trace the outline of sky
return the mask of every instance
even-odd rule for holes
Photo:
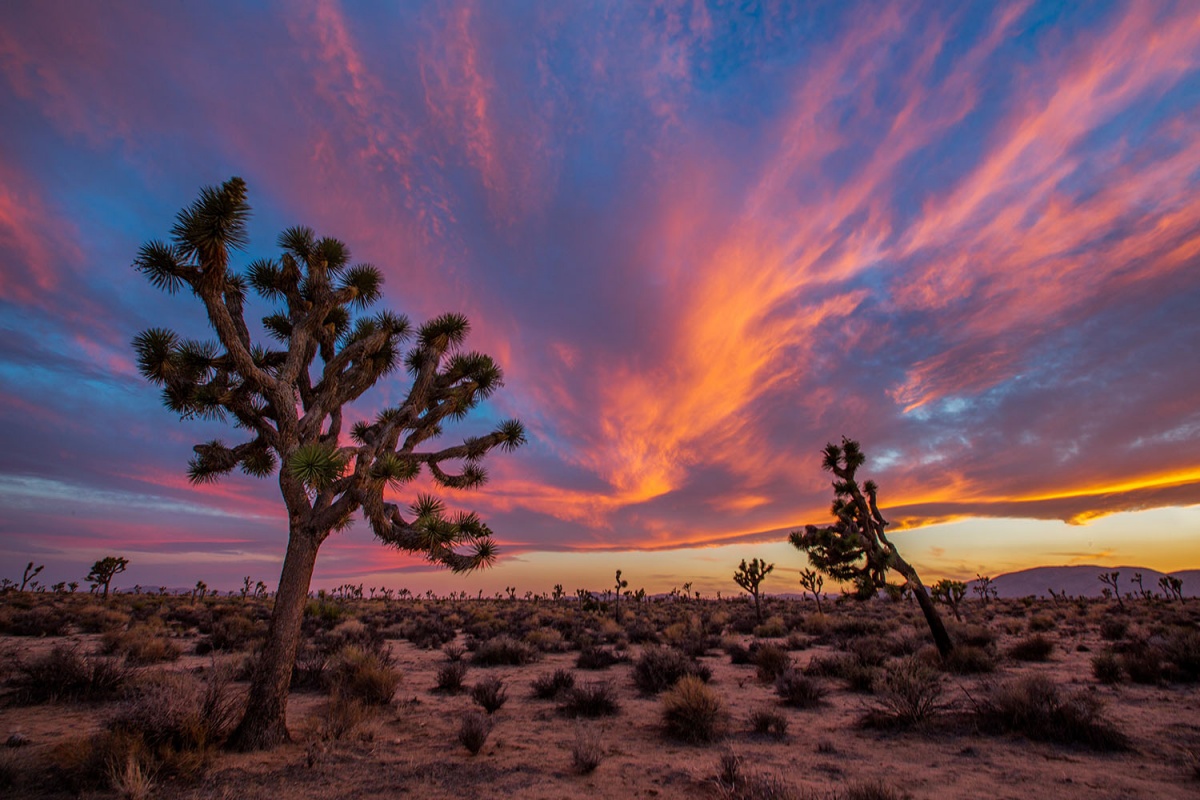
[[[354,583],[436,592],[605,588],[618,567],[633,588],[737,592],[731,573],[743,557],[777,563],[765,591],[796,591],[804,557],[785,543],[789,529],[827,521],[832,493],[819,450],[844,435],[861,441],[897,546],[928,581],[1052,564],[1130,564],[1167,571],[1200,567],[1200,16],[1193,1],[1073,2],[420,2],[90,3],[12,0],[0,10],[0,563],[11,578],[30,560],[46,564],[43,580],[81,580],[93,560],[113,553],[131,560],[122,584],[235,587],[245,574],[275,584],[287,534],[277,483],[240,476],[195,488],[185,478],[193,443],[235,435],[217,424],[178,420],[136,371],[130,341],[142,329],[163,325],[200,338],[208,329],[195,297],[157,293],[130,265],[141,243],[167,236],[175,214],[205,186],[243,176],[254,211],[245,261],[274,255],[278,231],[299,223],[340,239],[386,275],[383,304],[420,320],[452,310],[472,319],[471,347],[492,354],[505,369],[505,387],[446,438],[479,434],[510,415],[526,423],[528,445],[489,457],[486,487],[445,497],[451,507],[478,510],[495,532],[502,559],[488,571],[455,577],[378,544],[362,521],[324,544],[314,586]],[[396,374],[350,409],[360,419],[405,396],[406,379]]]

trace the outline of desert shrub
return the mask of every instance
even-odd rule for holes
[[[580,774],[589,774],[595,771],[604,758],[605,753],[600,732],[596,729],[579,725],[575,731],[575,739],[572,749],[572,765],[575,771]]]
[[[1102,704],[1096,696],[1086,691],[1065,695],[1045,676],[1035,674],[995,687],[978,707],[977,712],[982,727],[988,731],[1017,733],[1032,739],[1063,744],[1078,744],[1099,750],[1123,750],[1128,748],[1128,737],[1101,716]]]
[[[916,657],[910,657],[893,663],[883,670],[876,688],[874,705],[863,719],[863,723],[871,727],[914,727],[925,723],[946,707],[942,701],[945,689],[941,674]]]
[[[711,742],[720,735],[725,714],[720,698],[702,679],[693,675],[685,675],[662,694],[662,718],[665,731],[671,737],[695,744]]]
[[[40,637],[45,636],[60,636],[67,632],[70,620],[64,612],[51,606],[39,605],[31,608],[19,610],[14,613],[9,623],[7,632],[11,635]]]
[[[49,774],[58,787],[73,795],[82,795],[99,790],[111,788],[112,769],[114,765],[123,764],[128,758],[148,759],[150,754],[139,737],[125,733],[104,731],[99,733],[65,740],[53,747],[49,755]]]
[[[825,689],[813,679],[794,669],[788,669],[779,674],[775,682],[775,690],[783,705],[796,708],[812,708],[819,704],[826,694]]]
[[[502,681],[498,678],[493,676],[482,679],[471,688],[470,695],[474,702],[481,706],[489,715],[493,713],[503,706],[507,699],[507,694]]]
[[[560,632],[552,628],[533,630],[524,636],[524,641],[534,647],[541,652],[565,652],[568,648],[568,644]]]
[[[1167,660],[1173,665],[1172,678],[1186,682],[1195,682],[1200,681],[1200,632],[1194,629],[1177,628],[1167,635],[1164,645],[1164,649]]]
[[[743,644],[736,640],[730,640],[723,644],[723,651],[729,656],[731,665],[747,665],[752,664],[753,654],[751,648]]]
[[[144,624],[135,626],[127,631],[111,630],[103,634],[101,640],[103,651],[107,654],[123,655],[132,664],[151,664],[177,660],[183,652],[178,644],[163,635],[161,630]]]
[[[359,699],[335,692],[324,705],[317,717],[316,733],[319,740],[324,742],[341,740],[346,738],[371,716],[372,710]]]
[[[860,664],[873,667],[882,666],[889,656],[894,654],[898,655],[901,653],[893,653],[894,646],[889,638],[873,635],[867,635],[845,642],[844,647]]]
[[[78,610],[74,616],[74,621],[81,631],[85,633],[102,633],[124,629],[131,619],[128,615],[115,609],[89,605]]]
[[[430,649],[439,648],[453,641],[457,636],[457,632],[453,625],[439,617],[424,615],[404,620],[400,625],[398,631],[401,637],[408,640],[414,645],[421,648]]]
[[[1163,681],[1164,675],[1162,654],[1159,649],[1144,642],[1142,642],[1121,652],[1118,658],[1120,665],[1129,676],[1130,680],[1137,684],[1156,685]]]
[[[249,648],[254,641],[265,636],[265,626],[250,619],[240,614],[232,614],[224,617],[213,623],[208,639],[212,649],[223,652],[238,652]]]
[[[985,647],[967,644],[960,644],[951,651],[946,658],[942,659],[942,666],[949,672],[961,675],[991,673],[996,669],[996,657],[991,650]]]
[[[742,759],[732,752],[727,752],[721,756],[716,777],[716,785],[721,797],[727,800],[812,800],[812,795],[798,793],[796,789],[777,775],[765,773],[747,773],[743,768]]]
[[[760,625],[756,625],[752,630],[753,635],[757,638],[780,638],[785,637],[788,633],[788,629],[782,618],[778,616],[772,616]]]
[[[467,668],[466,664],[460,661],[443,663],[437,670],[434,691],[449,694],[456,694],[463,691]]]
[[[638,689],[647,694],[655,694],[663,691],[673,685],[684,676],[690,675],[695,676],[706,682],[711,676],[711,669],[699,664],[677,649],[667,647],[651,646],[644,649],[640,657],[635,661],[633,669],[633,680]]]
[[[1043,632],[1048,632],[1054,630],[1057,625],[1057,620],[1050,616],[1045,614],[1034,614],[1028,619],[1027,626],[1028,630],[1032,633]]]
[[[57,645],[48,652],[27,662],[20,663],[16,670],[16,697],[20,702],[33,703],[62,700],[93,701],[107,700],[117,696],[126,688],[131,672],[119,659],[87,655],[76,645]]]
[[[298,649],[291,679],[291,689],[305,691],[321,691],[328,687],[328,670],[330,655],[310,641],[303,641]]]
[[[576,661],[576,667],[581,669],[596,670],[605,669],[619,663],[626,663],[630,660],[628,655],[615,653],[611,648],[591,646],[587,646],[581,649]]]
[[[785,739],[789,725],[787,717],[775,709],[760,709],[751,714],[749,721],[752,732],[759,735],[770,736],[776,739]]]
[[[804,674],[813,677],[828,677],[840,679],[850,691],[861,693],[869,693],[873,692],[879,669],[860,662],[856,656],[845,654],[813,657],[804,670]]]
[[[486,641],[479,643],[472,656],[472,662],[479,666],[485,667],[510,665],[517,666],[532,663],[540,658],[540,653],[533,646],[506,635],[502,635]]]
[[[1101,621],[1099,628],[1100,634],[1103,639],[1110,641],[1117,641],[1125,638],[1128,632],[1129,626],[1128,620],[1120,617],[1107,617]]]
[[[949,626],[949,631],[954,642],[959,646],[966,645],[982,648],[989,648],[996,643],[996,635],[988,626],[977,624],[954,624]]]
[[[544,673],[533,680],[531,684],[534,696],[540,699],[554,699],[562,693],[571,689],[575,686],[575,675],[568,670],[560,668],[551,673]]]
[[[616,715],[620,708],[612,685],[604,681],[585,683],[565,691],[560,711],[566,716],[595,718]]]
[[[1112,652],[1106,652],[1093,657],[1091,661],[1093,676],[1100,682],[1106,684],[1118,684],[1123,680],[1124,674],[1121,664],[1117,657]]]
[[[478,711],[468,711],[462,716],[457,735],[458,740],[472,755],[476,755],[484,746],[491,732],[492,722],[487,716]]]
[[[646,620],[636,619],[625,625],[625,632],[629,642],[633,644],[656,644],[660,642],[660,636],[655,626]]]
[[[391,658],[386,651],[365,650],[352,645],[339,650],[329,669],[329,681],[333,691],[344,696],[356,698],[369,705],[385,705],[390,703],[401,680],[399,672],[393,667]]]
[[[1017,660],[1031,662],[1046,662],[1054,648],[1054,642],[1041,634],[1035,634],[1018,641],[1009,648],[1008,655]]]
[[[798,631],[791,631],[788,635],[783,646],[789,651],[799,651],[807,649],[812,643],[811,638],[804,634]]]
[[[764,683],[774,682],[780,675],[791,668],[791,660],[786,650],[774,644],[765,644],[756,648],[751,659],[756,667],[758,679]]]

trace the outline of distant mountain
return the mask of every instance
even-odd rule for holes
[[[1141,573],[1145,590],[1159,593],[1158,580],[1165,574],[1151,569],[1131,566],[1107,567],[1092,565],[1076,566],[1051,566],[1037,567],[994,577],[993,583],[1000,597],[1049,596],[1049,590],[1064,592],[1069,596],[1100,597],[1106,586],[1100,582],[1099,575],[1115,571],[1119,572],[1118,584],[1123,595],[1137,590],[1132,580],[1134,573]],[[1169,574],[1182,580],[1184,596],[1200,597],[1200,570],[1185,570]],[[969,585],[972,589],[978,581],[971,581]]]

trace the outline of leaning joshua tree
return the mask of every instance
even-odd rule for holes
[[[950,653],[953,646],[935,606],[914,568],[905,561],[883,531],[888,523],[881,515],[877,502],[877,485],[869,480],[860,487],[855,475],[866,459],[858,442],[843,437],[841,445],[827,444],[824,450],[823,468],[835,475],[832,512],[836,519],[834,524],[821,528],[811,525],[791,533],[789,539],[792,545],[805,552],[811,565],[836,580],[855,584],[860,597],[869,597],[885,585],[888,571],[893,570],[901,574],[921,607],[937,647],[943,658]]]
[[[490,564],[496,555],[490,529],[473,513],[450,514],[440,500],[419,494],[406,509],[385,500],[385,487],[400,488],[425,469],[439,485],[463,490],[481,485],[487,477],[479,461],[495,447],[514,448],[526,439],[521,423],[507,420],[490,433],[443,449],[421,449],[440,434],[444,422],[461,418],[502,384],[502,370],[489,356],[460,349],[469,329],[467,319],[454,313],[436,317],[414,331],[407,318],[387,310],[367,316],[366,309],[381,297],[382,274],[370,264],[351,265],[346,245],[302,227],[288,229],[279,237],[280,259],[252,261],[243,273],[233,270],[230,254],[246,245],[249,209],[244,181],[235,177],[218,187],[204,188],[195,202],[179,213],[169,242],[152,241],[142,247],[134,265],[155,286],[170,293],[186,288],[202,303],[216,340],[194,342],[161,327],[144,331],[133,340],[141,374],[162,388],[164,405],[182,417],[227,420],[245,434],[239,444],[212,441],[195,446],[188,472],[193,483],[213,481],[237,468],[252,476],[267,477],[276,472],[288,519],[287,546],[266,641],[253,675],[246,711],[229,744],[243,750],[268,748],[286,740],[286,698],[300,636],[302,615],[319,547],[333,531],[345,529],[359,509],[380,541],[460,573]],[[343,433],[343,409],[403,364],[411,380],[398,402]],[[278,306],[261,324],[274,344],[256,344],[244,316],[249,289]]]
[[[128,565],[128,558],[107,556],[95,562],[85,580],[91,583],[93,592],[103,586],[103,599],[108,600],[111,582],[117,574],[123,573]]]

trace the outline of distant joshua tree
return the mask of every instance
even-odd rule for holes
[[[85,580],[91,583],[93,592],[103,586],[103,600],[108,599],[111,582],[116,575],[124,572],[129,562],[127,558],[108,556],[95,562]]]
[[[1160,577],[1158,584],[1168,599],[1174,598],[1181,603],[1183,602],[1182,589],[1182,580],[1174,576],[1167,575]]]
[[[142,246],[134,265],[154,286],[171,294],[183,289],[201,303],[216,339],[188,340],[163,327],[142,331],[133,342],[141,375],[161,388],[164,405],[183,419],[229,420],[247,439],[231,446],[215,440],[195,446],[188,473],[193,484],[214,481],[238,468],[255,477],[277,476],[289,523],[286,551],[266,639],[252,676],[248,704],[230,743],[241,750],[267,749],[287,740],[286,701],[301,632],[302,618],[319,548],[333,531],[346,529],[359,509],[380,541],[461,573],[491,564],[496,553],[490,530],[474,513],[450,514],[441,500],[420,493],[406,509],[384,499],[387,487],[403,487],[425,470],[438,485],[454,489],[477,488],[487,479],[480,461],[496,447],[512,449],[526,441],[523,427],[515,420],[503,422],[492,432],[439,450],[419,450],[440,435],[446,422],[461,419],[502,385],[502,370],[488,355],[463,349],[470,322],[458,313],[439,316],[415,330],[407,318],[387,310],[367,316],[366,310],[382,297],[382,272],[369,264],[352,265],[346,244],[303,227],[292,227],[279,236],[280,258],[255,260],[242,272],[232,269],[231,255],[246,246],[249,207],[245,182],[236,176],[218,187],[203,188],[197,200],[178,214],[168,242],[152,241]],[[399,402],[344,432],[344,408],[403,367],[412,379],[407,392],[390,392]],[[273,342],[255,343],[244,315],[250,290],[279,309],[261,320]],[[459,475],[443,469],[461,463]],[[405,354],[404,342],[416,339]]]
[[[616,623],[620,624],[621,619],[620,612],[620,601],[622,592],[628,585],[628,581],[621,579],[622,571],[618,569],[615,574],[615,590],[614,613],[614,619]]]
[[[961,621],[960,605],[966,594],[967,588],[964,582],[947,579],[942,579],[931,587],[931,592],[934,599],[949,606],[954,614],[957,621]]]
[[[44,565],[35,566],[34,562],[30,560],[24,571],[22,581],[20,585],[19,591],[24,592],[30,584],[36,585],[35,577],[44,570]]]
[[[1115,597],[1120,608],[1124,610],[1124,605],[1119,588],[1119,571],[1113,571],[1109,573],[1101,573],[1098,577],[1099,581],[1111,587],[1111,592]]]
[[[817,605],[818,613],[823,614],[822,602],[821,598],[824,580],[822,575],[814,570],[810,569],[803,569],[800,574],[800,583],[803,588],[812,594]]]
[[[823,469],[834,474],[833,485],[835,496],[831,510],[836,519],[834,524],[821,528],[811,525],[790,534],[789,541],[807,555],[811,565],[836,580],[855,584],[859,597],[870,597],[885,585],[888,571],[895,570],[903,576],[921,608],[936,645],[944,659],[952,650],[953,645],[935,606],[914,568],[905,561],[884,533],[888,522],[881,516],[877,501],[878,486],[869,480],[860,486],[855,475],[866,459],[858,442],[844,437],[841,445],[828,443],[823,452]]]
[[[978,574],[973,589],[974,593],[979,597],[981,604],[986,605],[989,601],[996,598],[998,593],[991,576],[983,576]]]
[[[754,601],[757,622],[761,624],[763,620],[760,587],[768,574],[773,571],[775,565],[766,563],[755,557],[749,564],[743,559],[733,577],[735,582],[752,596]]]

